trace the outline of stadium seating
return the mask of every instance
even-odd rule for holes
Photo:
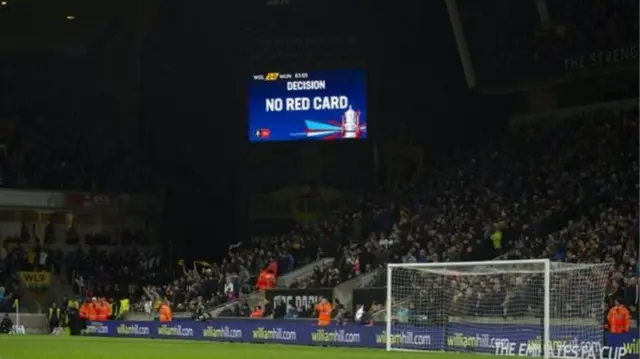
[[[546,119],[516,124],[502,140],[491,143],[469,155],[443,161],[447,166],[432,168],[408,191],[391,195],[368,197],[358,206],[336,216],[334,220],[298,227],[294,232],[281,236],[258,237],[231,250],[227,259],[215,265],[202,261],[175,281],[168,281],[169,273],[160,269],[159,258],[135,252],[121,254],[93,252],[71,254],[66,261],[75,274],[72,283],[97,295],[113,296],[122,293],[140,296],[139,286],[169,298],[175,303],[175,310],[195,311],[200,296],[207,307],[212,307],[254,292],[257,272],[273,260],[279,263],[279,276],[301,265],[300,258],[334,257],[333,264],[327,268],[317,268],[312,275],[293,282],[293,288],[335,287],[361,275],[379,271],[388,262],[452,261],[509,258],[552,257],[569,261],[598,260],[616,261],[617,277],[626,278],[633,272],[637,223],[637,163],[631,156],[637,150],[637,143],[627,135],[637,130],[637,109],[627,110],[604,108],[559,119]],[[46,163],[66,163],[53,169],[37,167],[40,172],[13,173],[9,165],[3,172],[8,183],[29,173],[28,178],[64,178],[64,169],[70,162],[64,158]],[[323,238],[331,231],[345,231],[355,223],[361,227],[361,238],[350,238],[339,245]],[[37,146],[10,145],[6,153],[40,162],[27,148],[41,148]],[[606,246],[591,244],[590,235],[617,239]],[[501,245],[495,248],[488,239],[495,232],[501,232]],[[226,283],[231,282],[233,294],[226,293]],[[78,166],[73,173],[87,173]],[[377,275],[378,285],[385,276]],[[583,248],[584,241],[592,247]],[[343,218],[355,218],[350,223]],[[614,162],[617,168],[607,167]]]
[[[637,104],[624,102],[600,108],[579,109],[554,117],[516,122],[502,141],[488,144],[486,148],[456,161],[449,159],[446,167],[437,168],[424,176],[423,193],[412,192],[412,201],[397,200],[390,207],[391,224],[388,230],[370,231],[362,241],[339,251],[333,266],[323,271],[318,268],[308,280],[294,283],[293,288],[332,287],[372,271],[378,271],[377,280],[368,286],[385,286],[385,271],[379,269],[389,262],[398,263],[485,260],[496,258],[514,259],[545,258],[570,262],[615,262],[612,279],[620,281],[637,275],[638,238],[637,141],[638,117]],[[500,233],[501,243],[495,246],[491,239],[494,233]],[[378,217],[372,217],[368,228],[378,228]],[[341,299],[343,304],[350,308],[350,299]]]
[[[493,182],[497,187],[491,190],[492,195],[485,204],[502,223],[497,227],[503,234],[502,254],[495,259],[520,259],[549,258],[556,261],[598,263],[611,262],[610,284],[620,287],[640,274],[638,264],[638,182],[637,141],[638,115],[637,108],[629,110],[612,108],[577,114],[559,121],[553,120],[521,124],[514,130],[526,137],[520,139],[531,151],[523,152],[530,157],[526,162],[501,159],[496,151],[490,159],[496,164],[508,163],[511,170],[524,165],[540,174],[524,178],[500,171],[504,178],[510,178],[510,188],[499,189],[508,183]],[[426,228],[427,235],[416,240],[409,239],[401,240],[405,245],[394,258],[398,262],[471,260],[475,251],[482,250],[483,242],[469,243],[465,235],[461,240],[454,238],[441,242],[431,226],[455,222],[453,217],[436,217],[431,223],[420,221],[416,228]],[[458,217],[469,218],[469,214],[456,211],[467,199],[449,197],[449,206]],[[429,253],[415,254],[423,246],[437,246],[439,241],[441,245],[430,259]],[[496,314],[516,315],[508,306]],[[478,168],[491,169],[490,161],[484,164],[478,162]],[[386,276],[381,276],[377,285],[385,286]],[[382,320],[385,313],[379,312],[376,318]],[[579,309],[580,305],[573,303],[573,310]],[[488,230],[483,235],[488,244]],[[503,299],[507,292],[502,292]]]

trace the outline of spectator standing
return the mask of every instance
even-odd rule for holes
[[[144,306],[144,312],[150,316],[152,316],[153,302],[150,298],[144,298],[143,296]]]
[[[228,300],[232,300],[236,297],[235,291],[235,287],[231,275],[227,275],[226,280],[226,282],[224,286],[224,293]]]
[[[252,287],[250,283],[251,275],[248,269],[244,265],[240,265],[237,279],[238,287],[239,285],[238,292],[238,296],[242,296],[243,294],[247,294],[251,291]]]

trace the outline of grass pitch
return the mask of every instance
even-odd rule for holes
[[[167,340],[82,337],[33,335],[20,335],[16,336],[2,335],[0,339],[0,359],[164,359],[219,359],[384,359],[417,359],[426,357],[430,359],[470,359],[473,354],[438,353],[388,352],[378,349],[367,349],[295,346],[291,345],[226,343]]]

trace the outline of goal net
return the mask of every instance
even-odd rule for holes
[[[387,285],[386,336],[387,350],[422,350],[485,353],[500,355],[557,358],[599,358],[603,339],[604,300],[610,264],[572,264],[551,262],[547,260],[507,260],[479,262],[390,264],[387,270]]]

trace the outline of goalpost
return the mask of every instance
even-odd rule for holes
[[[604,336],[602,327],[604,316],[605,293],[611,265],[598,263],[582,263],[576,264],[552,262],[547,259],[472,262],[424,263],[389,264],[387,268],[386,334],[386,350],[444,351],[552,358],[599,358]]]

